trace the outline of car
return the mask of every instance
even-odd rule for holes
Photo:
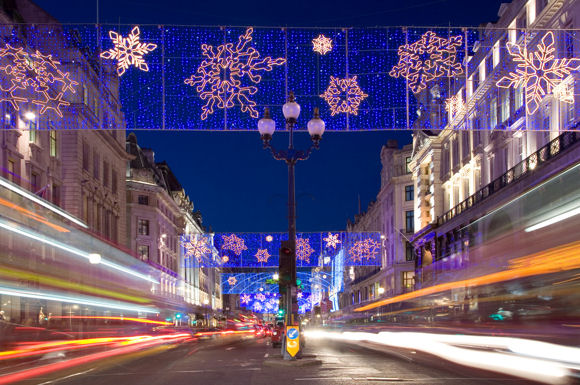
[[[284,330],[284,323],[282,322],[278,322],[273,328],[271,334],[270,339],[272,347],[277,347],[281,346],[283,340]]]

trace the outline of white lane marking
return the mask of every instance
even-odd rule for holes
[[[310,377],[308,378],[295,378],[294,381],[374,381],[397,382],[425,382],[432,383],[430,382],[453,381],[478,380],[490,380],[504,382],[522,381],[521,379],[497,378],[477,377],[475,378],[463,377],[454,377],[432,378],[411,378],[407,379],[397,378],[389,378],[367,377]]]
[[[228,351],[235,349],[235,347],[230,347],[226,348],[227,352]]]
[[[91,369],[81,372],[76,373],[66,376],[53,380],[48,381],[38,384],[39,385],[45,385],[58,382],[69,378],[85,374],[94,370],[94,368],[91,368]]]
[[[270,357],[269,356],[269,353],[267,353],[263,356],[266,358]]]

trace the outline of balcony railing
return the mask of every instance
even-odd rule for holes
[[[541,167],[545,163],[561,154],[565,150],[571,147],[580,141],[580,133],[573,131],[567,131],[550,142],[532,154],[502,175],[451,209],[441,216],[436,219],[439,226],[445,223],[481,202],[486,200],[491,196],[518,181],[519,179],[532,173]]]

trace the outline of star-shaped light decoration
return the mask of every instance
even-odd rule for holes
[[[104,59],[117,60],[117,72],[119,76],[123,75],[130,65],[146,72],[150,69],[142,56],[156,49],[158,45],[151,43],[144,43],[140,42],[140,30],[138,26],[135,26],[129,35],[125,38],[113,31],[109,31],[109,36],[115,47],[103,52],[99,55]]]
[[[259,84],[262,78],[261,72],[268,72],[273,70],[274,66],[280,66],[287,62],[285,58],[260,57],[260,52],[248,45],[252,40],[253,28],[248,28],[244,34],[239,37],[237,44],[227,43],[214,47],[203,43],[201,47],[204,59],[195,73],[185,80],[184,83],[196,88],[200,98],[206,102],[202,109],[201,119],[205,120],[209,114],[214,114],[214,108],[227,109],[239,105],[242,112],[247,112],[254,118],[258,118],[259,113],[255,108],[257,104],[250,97],[258,92],[258,88],[252,84]]]
[[[339,113],[349,113],[357,116],[359,106],[363,99],[369,96],[363,92],[359,86],[357,80],[357,75],[350,78],[341,79],[333,76],[331,76],[329,85],[324,94],[320,95],[329,104],[331,111],[331,115],[333,116]]]
[[[311,247],[309,242],[309,238],[297,238],[296,241],[296,258],[301,261],[308,263],[310,262],[310,257],[315,250]]]
[[[185,252],[184,257],[186,258],[195,257],[199,263],[204,256],[212,252],[212,250],[209,246],[208,239],[204,237],[200,237],[197,241],[195,238],[189,240],[182,243],[183,248],[184,246]]]
[[[302,292],[298,292],[297,294],[297,298],[299,298],[299,299],[303,297],[303,293]]]
[[[517,64],[515,72],[510,72],[507,76],[503,76],[496,84],[499,87],[504,88],[525,86],[526,108],[529,115],[537,111],[544,96],[552,94],[561,101],[567,103],[573,103],[574,99],[568,92],[564,92],[558,87],[566,76],[580,69],[580,58],[569,58],[555,59],[554,53],[556,49],[554,45],[554,34],[550,31],[542,37],[534,52],[528,52],[526,46],[520,46],[510,42],[506,43],[507,50]]]
[[[223,244],[221,248],[224,250],[229,250],[233,251],[236,255],[240,256],[243,250],[248,250],[243,239],[238,237],[234,234],[229,235],[231,236],[222,235]]]
[[[70,105],[69,101],[63,100],[64,93],[68,91],[75,94],[75,87],[80,84],[70,78],[70,72],[62,72],[60,68],[60,62],[52,58],[52,55],[45,55],[37,50],[33,53],[29,53],[22,48],[16,48],[6,44],[4,48],[0,48],[0,72],[4,81],[0,85],[0,102],[5,101],[11,104],[16,111],[20,110],[20,104],[29,102],[41,106],[40,115],[52,109],[59,117],[63,117],[60,107]]]
[[[357,241],[349,250],[350,259],[354,262],[362,262],[364,258],[368,261],[375,259],[380,249],[380,244],[372,239],[368,238],[361,241]]]
[[[255,302],[253,305],[253,310],[257,312],[261,312],[263,309],[263,305],[259,302]]]
[[[389,73],[393,77],[402,77],[406,79],[408,87],[416,94],[426,87],[428,82],[442,76],[452,77],[463,73],[463,69],[460,63],[456,62],[457,48],[462,47],[463,35],[450,36],[449,39],[441,38],[430,30],[423,34],[419,40],[411,44],[405,44],[400,46],[398,50],[399,60],[398,64],[393,67]]]
[[[251,296],[247,294],[242,294],[240,298],[240,303],[243,304],[247,305],[250,301],[251,300]]]
[[[331,248],[336,249],[339,243],[341,243],[341,239],[340,241],[339,236],[341,234],[333,234],[329,232],[327,237],[322,239],[326,242],[326,248]]]
[[[318,37],[312,40],[313,47],[313,51],[318,53],[322,55],[324,55],[329,52],[333,49],[332,41],[333,40],[321,34]]]
[[[260,293],[255,295],[255,299],[262,302],[266,300],[266,298],[264,294]]]
[[[227,263],[229,261],[229,257],[227,255],[223,255],[225,256],[222,256],[222,261],[223,263]]]
[[[230,276],[227,280],[227,281],[230,286],[234,286],[237,282],[237,280],[235,276]]]
[[[269,254],[267,249],[258,249],[257,254],[256,252],[255,256],[258,262],[267,263],[269,258],[271,255]]]

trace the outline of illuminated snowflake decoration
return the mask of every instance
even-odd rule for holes
[[[445,100],[445,108],[451,118],[453,118],[458,115],[463,114],[465,111],[465,104],[461,95],[455,95],[450,97]]]
[[[327,237],[322,239],[326,242],[326,248],[331,248],[336,249],[339,243],[341,243],[340,239],[339,238],[340,234],[333,234],[329,232]]]
[[[222,250],[229,250],[233,251],[236,255],[240,256],[243,250],[248,250],[243,239],[236,236],[234,233],[229,236],[222,235],[222,239],[224,243],[222,246]]]
[[[303,297],[303,293],[302,292],[298,292],[297,294],[297,298],[300,299]]]
[[[264,294],[260,293],[255,295],[255,299],[262,302],[266,300],[266,296]]]
[[[517,65],[515,71],[503,77],[495,85],[504,88],[525,86],[526,100],[526,109],[529,114],[536,112],[544,96],[553,93],[561,102],[574,103],[573,94],[565,90],[569,88],[558,88],[564,78],[580,68],[580,58],[572,58],[555,59],[554,34],[550,31],[542,37],[534,52],[528,52],[526,48],[510,42],[506,44],[508,51]]]
[[[251,296],[247,294],[242,294],[240,298],[240,302],[247,305],[250,301],[251,300]]]
[[[183,243],[182,244],[185,250],[185,254],[184,257],[187,258],[193,257],[197,259],[198,262],[200,262],[204,256],[211,253],[212,251],[207,238],[202,237],[197,240],[194,239]]]
[[[229,261],[229,257],[225,255],[223,256],[222,257],[222,261],[223,263],[227,263]]]
[[[259,90],[256,86],[242,84],[242,79],[246,78],[254,84],[259,84],[262,78],[260,72],[272,70],[274,66],[279,66],[287,61],[283,58],[273,59],[269,57],[260,58],[260,54],[255,48],[246,46],[252,41],[253,28],[248,28],[244,34],[239,37],[238,44],[228,43],[215,47],[205,44],[201,45],[202,53],[205,58],[197,69],[196,73],[184,81],[187,85],[195,86],[200,98],[206,102],[202,109],[202,120],[206,119],[208,115],[214,113],[214,108],[227,109],[234,107],[235,103],[239,104],[242,112],[248,112],[253,118],[257,118],[259,114],[255,108],[257,103],[249,98]]]
[[[332,43],[332,39],[328,38],[322,34],[316,38],[312,40],[313,47],[313,51],[318,53],[322,55],[324,55],[329,52],[332,51],[333,47]]]
[[[297,238],[296,241],[296,258],[301,261],[308,263],[310,262],[310,257],[314,251],[310,245],[309,240],[308,238],[304,239],[305,238]]]
[[[255,256],[258,262],[267,263],[270,256],[272,256],[268,253],[267,249],[258,249],[257,254],[256,252]]]
[[[146,72],[150,69],[142,56],[156,49],[158,45],[151,43],[146,43],[140,42],[140,30],[138,26],[135,26],[127,37],[125,38],[113,31],[109,31],[109,36],[115,47],[103,52],[99,55],[104,59],[117,60],[117,72],[119,76],[123,75],[130,65]]]
[[[22,48],[15,48],[8,44],[0,50],[0,57],[7,59],[8,63],[0,65],[0,71],[5,82],[11,84],[6,88],[0,83],[0,91],[4,94],[0,96],[0,102],[5,101],[11,104],[15,110],[20,110],[19,103],[26,103],[31,102],[41,107],[40,114],[44,114],[49,109],[53,110],[59,117],[63,117],[60,107],[70,105],[69,101],[63,100],[64,93],[68,91],[75,93],[75,86],[80,84],[70,78],[70,73],[61,71],[60,62],[52,58],[52,55],[44,55],[37,50],[33,53],[28,53]],[[50,85],[54,84],[52,91]]]
[[[331,76],[330,83],[324,94],[320,95],[329,104],[331,111],[331,115],[333,116],[339,113],[349,113],[357,116],[359,106],[363,99],[369,96],[360,89],[357,80],[357,75],[350,78],[341,79]]]
[[[234,286],[237,282],[237,280],[235,276],[230,276],[227,280],[227,281],[230,286]]]
[[[253,305],[253,310],[257,312],[261,312],[263,309],[263,305],[259,302],[255,302]]]
[[[354,262],[362,262],[364,258],[368,261],[375,259],[377,254],[380,250],[380,244],[372,239],[366,239],[363,241],[357,241],[349,250],[350,259]]]
[[[457,48],[462,46],[463,40],[462,35],[452,36],[448,39],[438,37],[433,31],[429,31],[422,35],[421,39],[411,44],[404,44],[398,48],[399,61],[397,65],[393,67],[389,74],[394,77],[402,77],[406,79],[409,87],[415,94],[426,88],[427,82],[442,76],[452,77],[463,73],[463,69],[460,63],[456,62]]]

